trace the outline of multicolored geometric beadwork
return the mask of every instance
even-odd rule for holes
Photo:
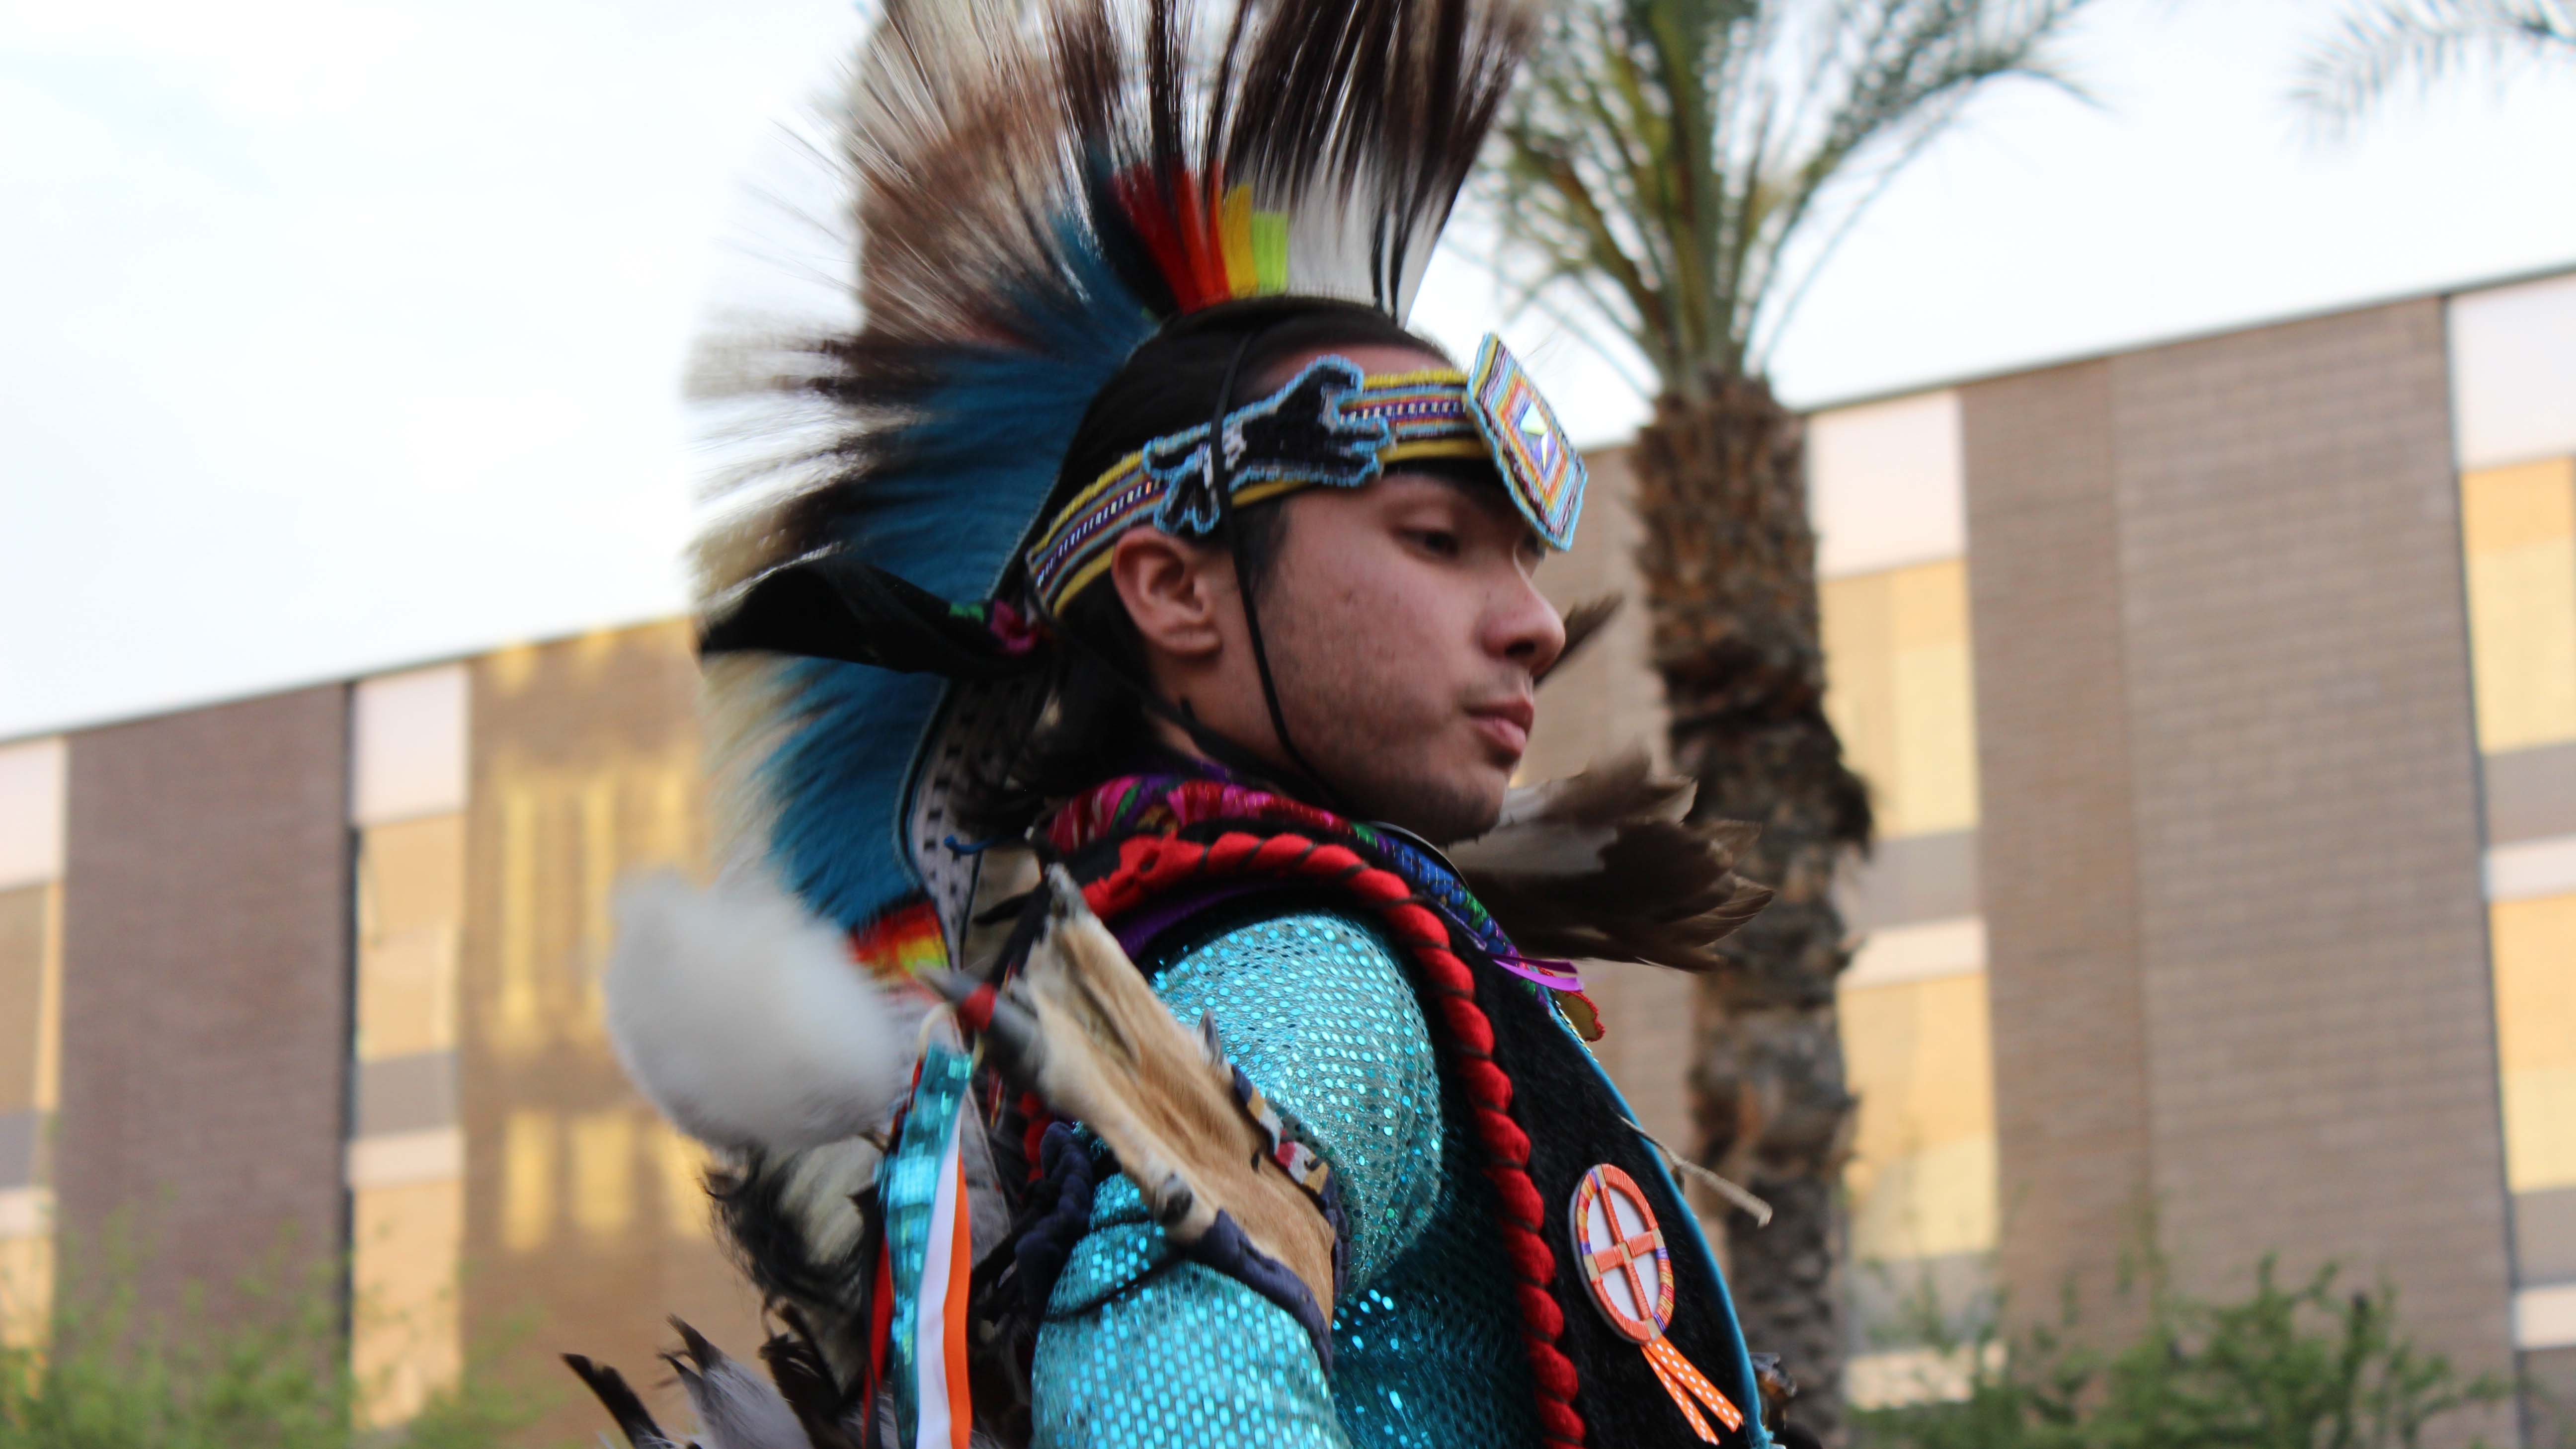
[[[1570,548],[1578,521],[1587,478],[1586,468],[1527,372],[1496,336],[1488,334],[1480,347],[1468,383],[1470,410],[1499,467],[1517,506],[1544,541],[1557,550]]]
[[[1229,412],[1223,428],[1230,506],[1243,506],[1307,486],[1364,487],[1396,463],[1439,457],[1483,458],[1487,450],[1468,414],[1464,374],[1445,369],[1368,375],[1346,359],[1328,356],[1315,360],[1276,393]],[[1069,502],[1026,555],[1032,591],[1049,612],[1056,612],[1107,568],[1109,547],[1129,528],[1143,522],[1182,536],[1205,535],[1218,521],[1208,424],[1156,439],[1122,460]]]
[[[1481,345],[1473,375],[1444,368],[1397,374],[1368,374],[1338,355],[1317,358],[1279,391],[1229,412],[1221,428],[1228,499],[1214,497],[1216,471],[1207,423],[1156,439],[1121,460],[1062,507],[1025,556],[1031,594],[1048,613],[1056,613],[1107,569],[1111,545],[1131,527],[1146,524],[1183,536],[1205,535],[1228,507],[1244,506],[1310,486],[1364,487],[1398,464],[1436,458],[1491,459],[1519,511],[1553,549],[1571,545],[1586,473],[1530,379],[1495,337]]]

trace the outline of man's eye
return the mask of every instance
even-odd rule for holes
[[[1443,530],[1411,530],[1408,535],[1417,545],[1434,554],[1443,557],[1455,557],[1460,551],[1460,540],[1455,533]]]

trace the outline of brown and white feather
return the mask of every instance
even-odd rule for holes
[[[1655,775],[1643,750],[1632,750],[1577,775],[1511,792],[1495,829],[1448,851],[1470,887],[1520,949],[1533,955],[1646,962],[1694,972],[1718,971],[1727,965],[1716,944],[1768,904],[1773,892],[1739,874],[1736,867],[1759,830],[1743,822],[1688,820],[1695,789],[1690,781]]]

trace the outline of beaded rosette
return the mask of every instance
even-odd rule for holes
[[[1730,1431],[1743,1427],[1743,1414],[1665,1336],[1676,1306],[1676,1282],[1664,1236],[1644,1191],[1619,1167],[1603,1162],[1582,1175],[1570,1204],[1570,1230],[1577,1267],[1592,1301],[1615,1331],[1636,1345],[1702,1442],[1721,1442],[1701,1411],[1702,1404]]]

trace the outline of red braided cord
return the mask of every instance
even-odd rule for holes
[[[1542,1232],[1544,1209],[1527,1171],[1530,1141],[1510,1113],[1514,1091],[1508,1075],[1490,1058],[1494,1043],[1490,1022],[1474,999],[1474,978],[1466,965],[1449,948],[1449,931],[1439,917],[1414,900],[1412,886],[1393,872],[1370,867],[1353,850],[1291,834],[1260,836],[1233,831],[1206,845],[1167,836],[1135,837],[1121,843],[1118,869],[1085,888],[1086,901],[1103,917],[1122,911],[1190,877],[1247,874],[1334,877],[1370,904],[1421,968],[1450,1039],[1455,1072],[1469,1099],[1471,1115],[1501,1207],[1500,1224],[1523,1322],[1523,1339],[1536,1386],[1542,1431],[1552,1445],[1582,1446],[1587,1428],[1573,1405],[1578,1376],[1556,1342],[1564,1330],[1563,1314],[1551,1291],[1556,1259]]]

